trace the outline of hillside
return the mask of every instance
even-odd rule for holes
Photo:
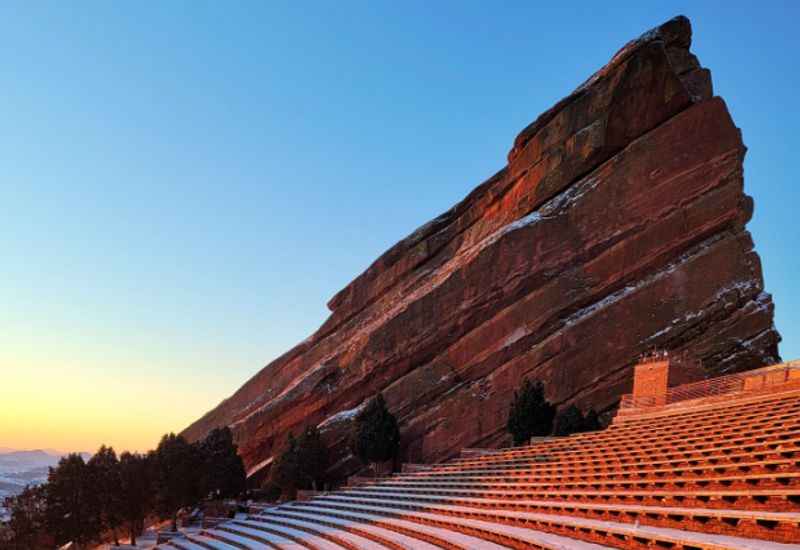
[[[402,423],[404,461],[427,462],[453,457],[465,446],[494,446],[502,440],[509,398],[524,376],[545,380],[551,401],[610,410],[631,386],[631,366],[643,351],[657,347],[698,357],[707,376],[755,368],[779,362],[771,296],[764,291],[760,260],[745,226],[752,214],[753,200],[744,193],[742,163],[746,149],[722,99],[713,95],[711,75],[690,51],[692,26],[680,16],[628,43],[603,68],[523,130],[514,141],[505,166],[455,206],[396,244],[329,301],[331,316],[313,335],[262,369],[229,398],[185,430],[185,435],[196,440],[218,425],[231,425],[251,473],[267,463],[291,430],[296,433],[307,423],[321,424],[338,455],[337,474],[353,471],[341,436],[353,412],[379,390]]]

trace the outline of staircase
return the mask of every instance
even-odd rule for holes
[[[299,548],[326,550],[359,549],[498,549],[502,548],[567,549],[647,549],[658,548],[692,550],[787,550],[800,548],[800,389],[796,372],[780,377],[773,366],[769,372],[751,371],[748,376],[764,375],[770,384],[735,386],[722,398],[719,381],[708,384],[713,394],[692,391],[686,401],[657,399],[649,408],[633,397],[609,429],[540,441],[527,447],[477,452],[469,450],[460,457],[444,464],[408,468],[402,473],[378,480],[359,480],[356,485],[302,502],[295,502],[264,509],[243,519],[230,521],[187,540],[171,543],[180,548],[230,549]]]

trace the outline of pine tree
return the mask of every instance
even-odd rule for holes
[[[204,462],[204,494],[222,498],[228,498],[240,495],[246,489],[246,476],[244,466],[241,458],[238,454],[231,430],[227,427],[213,429],[206,438],[201,442],[200,447]]]
[[[59,545],[72,541],[81,546],[96,538],[100,530],[100,525],[97,519],[99,514],[95,490],[92,486],[88,468],[80,454],[70,454],[60,460],[58,466],[50,469],[46,489],[47,526]]]
[[[561,436],[590,431],[595,431],[601,429],[601,425],[599,417],[596,411],[591,407],[584,416],[581,410],[573,404],[557,416],[555,422],[554,435]]]
[[[298,489],[315,489],[324,482],[328,465],[328,452],[321,439],[320,433],[316,427],[309,426],[305,429],[298,439],[291,434],[288,435],[287,446],[274,463],[271,470],[271,482],[281,489],[291,499]]]
[[[181,436],[171,433],[163,436],[155,452],[155,462],[157,510],[162,518],[172,518],[172,529],[177,529],[177,514],[183,508],[197,504],[202,497],[202,472],[203,464],[202,457],[195,446],[191,445]]]
[[[145,455],[123,452],[119,459],[120,481],[119,493],[121,504],[120,513],[123,520],[127,522],[129,529],[131,545],[136,546],[136,537],[143,530],[145,517],[152,511],[154,502],[154,453]]]
[[[602,429],[602,424],[600,418],[598,414],[594,408],[590,408],[587,412],[584,418],[583,426],[582,431],[596,431]]]
[[[46,497],[45,486],[27,486],[22,493],[9,497],[5,501],[5,506],[10,513],[11,517],[8,527],[8,539],[0,541],[0,547],[16,550],[29,550],[43,547],[41,537],[46,532]]]
[[[16,542],[15,543],[14,533],[11,528],[9,522],[0,522],[0,548],[6,548],[10,550],[18,550],[18,546]],[[10,501],[8,504],[8,508],[6,508],[10,510]]]
[[[400,434],[397,420],[388,409],[382,395],[378,393],[356,417],[351,442],[353,452],[364,463],[384,462],[395,458],[399,449],[400,439]]]
[[[314,489],[323,484],[326,476],[326,472],[328,465],[328,451],[322,441],[319,430],[313,426],[308,426],[298,439],[297,448],[299,459],[299,487],[306,489]]]
[[[552,431],[556,408],[545,398],[543,384],[538,381],[534,382],[525,379],[521,388],[515,392],[510,408],[507,424],[507,430],[513,437],[514,445],[526,444],[531,437],[549,435]]]
[[[584,431],[585,419],[582,412],[575,404],[571,404],[566,410],[558,415],[555,420],[554,435],[559,436],[564,436]]]
[[[115,544],[119,545],[117,529],[122,523],[121,513],[120,486],[120,473],[119,462],[113,448],[102,445],[99,449],[87,462],[88,474],[95,494],[98,516],[95,521],[100,525],[101,530],[111,530]]]
[[[289,433],[287,439],[287,444],[283,451],[279,454],[272,465],[270,472],[270,481],[276,486],[281,489],[282,493],[289,498],[294,498],[295,493],[298,488],[298,481],[300,477],[300,471],[299,456],[297,448],[297,441],[293,434]]]

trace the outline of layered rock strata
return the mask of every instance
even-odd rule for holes
[[[311,337],[265,367],[232,396],[184,431],[190,439],[200,438],[215,426],[231,425],[251,473],[262,469],[291,433],[310,423],[321,425],[337,457],[336,473],[345,474],[355,467],[342,438],[359,405],[379,391],[401,422],[404,461],[435,462],[455,455],[463,447],[501,444],[509,400],[524,376],[545,380],[549,398],[560,405],[572,403],[610,410],[631,387],[632,367],[640,353],[656,348],[692,353],[709,376],[759,367],[779,361],[771,295],[765,293],[759,258],[745,225],[752,215],[753,200],[744,193],[742,163],[746,149],[722,99],[713,95],[710,74],[690,51],[691,29],[688,19],[679,16],[624,46],[605,67],[523,130],[515,140],[506,166],[450,209],[393,246],[328,303],[332,315]]]

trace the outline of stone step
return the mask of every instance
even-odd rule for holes
[[[399,514],[395,516],[385,514],[378,509],[345,510],[325,505],[318,506],[315,500],[302,507],[322,515],[336,514],[341,516],[360,519],[364,521],[392,524],[402,523],[414,531],[431,532],[445,540],[457,541],[465,549],[497,550],[508,547],[519,548],[536,548],[544,550],[601,550],[602,546],[530,529],[490,523],[478,520],[441,517],[429,514],[407,515]]]
[[[246,536],[255,540],[259,540],[285,550],[298,550],[306,547],[293,540],[277,534],[273,532],[269,532],[262,530],[253,529],[247,526],[241,524],[234,520],[226,523],[225,528],[234,531],[242,536]]]
[[[235,520],[231,522],[231,529],[239,529],[243,533],[248,533],[248,537],[262,537],[269,540],[271,535],[276,535],[282,538],[302,545],[311,547],[315,550],[349,550],[347,545],[339,544],[313,533],[277,522],[264,522],[252,520]]]
[[[236,544],[210,536],[203,534],[192,534],[187,536],[193,543],[209,550],[242,550],[247,548]]]
[[[440,514],[420,511],[405,511],[390,502],[379,504],[336,503],[326,499],[311,501],[314,506],[367,512],[378,515],[386,515],[416,521],[429,521],[466,528],[472,527],[498,531],[504,527],[513,528],[515,537],[523,537],[525,532],[541,531],[559,534],[593,543],[618,545],[620,541],[637,542],[647,547],[656,545],[662,547],[687,546],[704,550],[796,550],[797,546],[764,540],[661,527],[645,526],[618,522],[594,520],[561,515],[510,511],[499,512],[478,511],[468,508],[451,507],[454,516],[444,516]]]
[[[738,430],[732,433],[730,437],[725,436],[713,437],[707,435],[683,438],[677,444],[652,438],[640,445],[630,442],[616,446],[598,444],[596,448],[578,449],[572,448],[562,451],[547,451],[548,460],[536,462],[531,455],[541,456],[542,450],[535,451],[531,450],[499,453],[477,460],[463,461],[451,461],[441,466],[442,470],[455,469],[466,469],[476,466],[511,464],[529,465],[533,462],[542,466],[550,465],[552,461],[566,459],[567,462],[591,456],[593,460],[604,459],[623,459],[628,460],[638,457],[645,459],[657,458],[657,454],[664,454],[670,452],[699,452],[703,450],[716,448],[721,444],[739,447],[771,443],[778,445],[786,441],[793,441],[800,437],[800,420],[797,426],[787,430],[777,428],[748,434],[747,430]]]
[[[491,474],[508,476],[525,475],[535,475],[541,472],[559,471],[566,472],[611,471],[624,471],[640,469],[646,466],[679,467],[694,466],[704,463],[715,464],[737,464],[749,459],[795,459],[800,456],[800,437],[783,441],[779,444],[765,444],[748,447],[747,449],[737,446],[721,446],[708,451],[664,459],[658,458],[647,461],[638,460],[629,462],[613,461],[589,460],[569,462],[555,462],[549,465],[529,464],[529,468],[515,467],[481,467],[466,469],[435,468],[423,473],[396,474],[392,479],[415,479],[419,478],[434,479],[440,477],[454,477]]]
[[[364,537],[345,529],[332,528],[328,526],[308,521],[302,518],[292,517],[282,513],[277,509],[273,509],[267,516],[261,516],[261,519],[267,519],[274,518],[275,523],[306,532],[318,537],[324,538],[335,544],[357,550],[361,549],[366,550],[386,550],[386,546],[375,542],[372,538]]]
[[[800,513],[723,509],[601,504],[584,504],[567,501],[553,501],[539,500],[513,501],[479,498],[442,498],[413,494],[392,495],[392,505],[406,509],[443,510],[473,508],[501,511],[509,510],[572,515],[592,519],[638,523],[656,526],[710,531],[724,534],[739,535],[746,529],[748,536],[783,542],[800,541]],[[385,499],[371,495],[357,495],[343,494],[331,496],[328,500],[337,502],[386,503]]]
[[[535,482],[535,480],[550,481],[555,479],[567,481],[586,481],[606,480],[611,481],[658,479],[670,476],[684,478],[700,478],[717,475],[722,476],[736,474],[767,474],[785,471],[800,471],[800,450],[797,459],[774,459],[750,462],[727,462],[701,463],[692,466],[664,468],[619,470],[591,471],[582,470],[577,472],[569,469],[526,472],[498,473],[492,475],[491,471],[475,472],[466,472],[460,475],[416,476],[397,476],[380,484],[384,486],[404,485],[427,486],[436,485],[463,486],[467,484],[495,484]],[[374,484],[361,484],[367,487]]]
[[[381,547],[390,548],[394,550],[417,549],[422,550],[437,550],[439,546],[431,544],[422,539],[410,537],[401,533],[370,524],[332,516],[321,516],[293,506],[287,506],[270,512],[270,515],[276,515],[280,517],[292,517],[311,522],[334,527],[359,534],[364,537],[369,538],[378,543]]]

